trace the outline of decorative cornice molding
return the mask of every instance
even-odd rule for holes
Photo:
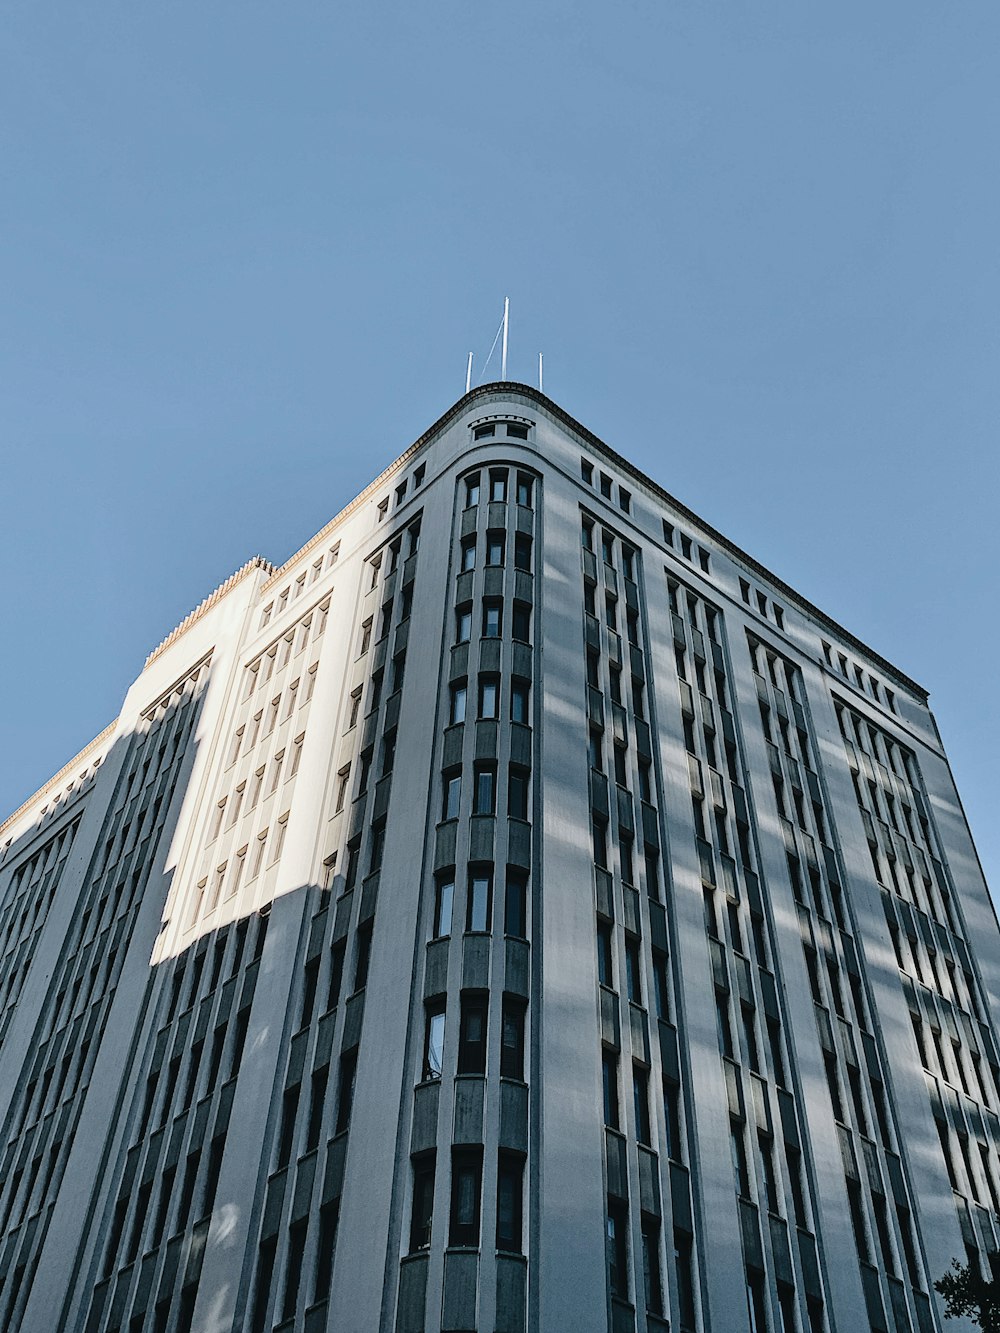
[[[259,569],[273,574],[274,566],[262,556],[258,555],[253,557],[210,594],[169,634],[151,651],[145,660],[144,670],[173,643],[189,629],[250,573]]]
[[[117,718],[91,741],[44,784],[31,795],[11,814],[0,825],[0,836],[38,800],[55,788],[70,771],[76,769],[80,763],[94,752],[114,731],[117,725]]]

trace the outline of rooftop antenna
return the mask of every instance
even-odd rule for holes
[[[467,394],[470,392],[471,384],[473,361],[473,353],[471,350],[468,354],[468,358],[465,390]]]
[[[501,380],[506,382],[507,376],[508,329],[509,323],[509,298],[505,297],[504,305],[503,324],[502,357],[501,376]]]
[[[539,391],[543,392],[543,354],[539,351],[538,358],[538,383]]]

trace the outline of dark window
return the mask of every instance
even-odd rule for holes
[[[674,528],[672,524],[663,518],[662,523],[663,540],[667,545],[672,547],[674,543]]]
[[[478,504],[480,496],[480,474],[476,473],[466,477],[466,507],[474,506]]]
[[[340,1060],[336,1130],[338,1134],[346,1131],[349,1126],[354,1094],[357,1064],[357,1048],[343,1054]]]
[[[617,1131],[620,1127],[617,1058],[612,1052],[605,1050],[602,1055],[603,1108],[605,1125]]]
[[[664,1078],[663,1087],[665,1131],[668,1157],[679,1162],[682,1158],[680,1110],[680,1084]]]
[[[479,684],[479,719],[494,719],[498,717],[499,681],[494,677],[480,677]]]
[[[521,423],[507,422],[506,432],[508,437],[523,440],[528,439],[528,425]]]
[[[346,953],[346,939],[341,939],[331,946],[331,966],[327,1002],[327,1011],[332,1010],[338,1005]]]
[[[626,956],[627,988],[629,1001],[638,1005],[642,1005],[641,956],[641,944],[638,939],[626,936]]]
[[[633,1096],[635,1119],[635,1129],[637,1141],[642,1144],[648,1145],[651,1141],[650,1136],[651,1131],[648,1096],[648,1071],[640,1065],[633,1065]]]
[[[660,1226],[658,1220],[644,1213],[641,1220],[641,1230],[644,1294],[647,1311],[656,1315],[663,1315],[662,1285],[660,1261]]]
[[[463,993],[461,999],[458,1060],[457,1073],[483,1075],[486,1070],[486,1042],[488,1001],[486,995]]]
[[[476,538],[474,534],[462,539],[461,552],[460,567],[462,571],[467,571],[471,570],[475,567],[476,549]]]
[[[517,503],[523,506],[531,507],[532,502],[532,496],[533,482],[531,477],[526,474],[518,472],[517,477]],[[527,432],[525,427],[525,436],[522,438],[527,438]]]
[[[606,1248],[608,1288],[612,1296],[624,1300],[628,1300],[628,1222],[626,1206],[622,1202],[609,1200],[606,1222],[607,1234]]]
[[[525,724],[529,723],[529,682],[519,679],[513,679],[511,686],[511,700],[510,713],[512,721]]]
[[[466,714],[467,692],[467,686],[463,683],[451,685],[450,693],[449,724],[454,725],[464,722]]]
[[[581,479],[590,486],[593,482],[593,465],[585,459],[581,459]]]
[[[612,478],[602,472],[600,475],[600,493],[605,498],[612,498]]]
[[[622,510],[626,513],[630,513],[631,507],[631,493],[619,485],[619,504]]]
[[[492,470],[490,473],[490,500],[496,502],[504,502],[507,498],[507,470]]]
[[[513,605],[512,626],[512,636],[515,640],[526,643],[530,643],[531,611],[531,605],[517,600]]]
[[[494,423],[477,426],[474,430],[474,438],[477,440],[485,438],[490,438],[494,436],[496,428]]]
[[[309,1117],[307,1130],[306,1151],[313,1151],[319,1144],[330,1072],[328,1063],[314,1071],[311,1079]]]
[[[529,800],[529,771],[523,768],[511,766],[509,770],[508,803],[508,817],[524,820],[529,818],[528,808]]]
[[[597,938],[598,972],[600,984],[613,989],[613,957],[612,934],[613,928],[611,924],[600,920],[597,927]]]
[[[514,550],[514,560],[515,568],[525,571],[531,571],[532,539],[528,534],[519,533],[515,535]]]
[[[692,543],[690,537],[683,534],[681,536],[681,550],[684,558],[690,560],[692,556]]]
[[[523,1176],[524,1162],[518,1154],[500,1151],[498,1167],[496,1245],[498,1250],[516,1253],[522,1253]]]
[[[710,557],[708,552],[702,548],[698,547],[698,557],[700,566],[703,571],[707,573],[710,572]]]
[[[364,988],[367,983],[371,952],[373,922],[370,920],[358,926],[356,942],[354,989],[355,993]]]
[[[413,1193],[410,1234],[410,1251],[415,1252],[428,1247],[430,1243],[434,1189],[435,1161],[433,1153],[413,1160]]]
[[[505,915],[504,926],[505,934],[519,938],[527,938],[526,920],[527,898],[527,880],[523,873],[508,868],[505,891]]]
[[[318,1302],[327,1298],[330,1292],[333,1267],[333,1256],[335,1248],[339,1215],[339,1197],[321,1206],[319,1214],[319,1234],[317,1248],[313,1300]]]
[[[451,1210],[449,1234],[449,1245],[472,1247],[479,1243],[481,1200],[482,1159],[481,1150],[453,1149],[452,1157]]]
[[[501,1041],[501,1076],[523,1081],[524,1077],[524,1056],[525,1010],[524,1004],[518,999],[505,997],[503,1003]]]
[[[472,614],[470,605],[466,604],[456,609],[455,616],[456,631],[455,638],[456,643],[469,642],[471,635]]]

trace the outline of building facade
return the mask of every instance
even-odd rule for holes
[[[215,592],[150,655],[114,723],[0,829],[0,1329],[34,1332],[528,1333],[709,1333],[930,1333],[943,1327],[933,1283],[956,1257],[988,1268],[1000,1236],[1000,934],[925,692],[725,539],[536,390],[507,383],[471,391],[280,569],[255,558]]]

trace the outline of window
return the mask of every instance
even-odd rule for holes
[[[452,871],[437,879],[435,889],[434,938],[449,936],[451,932],[454,892],[454,872]]]
[[[510,715],[512,721],[524,724],[529,723],[529,682],[516,678],[512,681],[511,690],[511,698]]]
[[[772,608],[774,613],[775,623],[780,630],[784,630],[784,613],[782,608],[776,604],[772,603]]]
[[[531,607],[529,603],[518,601],[513,605],[512,628],[512,636],[514,640],[525,643],[530,643]]]
[[[486,556],[486,566],[503,566],[505,562],[505,534],[497,530],[492,530],[487,533]]]
[[[407,488],[407,479],[404,479],[395,489],[395,504],[397,507],[401,505],[405,499]]]
[[[613,963],[612,926],[610,921],[598,921],[597,926],[597,978],[602,986],[607,986],[611,990],[615,989],[615,967]]]
[[[639,939],[626,935],[626,957],[627,991],[629,1001],[638,1005],[642,1005],[641,956],[641,943]]]
[[[494,437],[496,428],[495,424],[491,423],[475,427],[474,432],[474,439],[477,440]]]
[[[478,715],[480,719],[494,719],[498,717],[498,707],[499,681],[494,677],[479,677],[479,704]]]
[[[356,937],[354,992],[364,989],[367,983],[370,962],[373,927],[373,922],[371,919],[358,926]]]
[[[480,815],[490,815],[495,814],[496,802],[496,771],[493,765],[477,764],[474,769],[474,783],[473,814]]]
[[[515,537],[514,550],[514,560],[515,568],[525,571],[531,572],[532,538],[525,533],[517,533]]]
[[[692,542],[690,537],[682,533],[680,538],[682,555],[686,560],[691,560],[692,556]]]
[[[642,1144],[649,1145],[651,1131],[648,1098],[648,1071],[640,1065],[633,1065],[633,1096],[635,1119],[635,1129],[637,1141]]]
[[[663,1315],[662,1285],[660,1263],[660,1229],[658,1220],[647,1214],[643,1214],[641,1221],[641,1233],[644,1293],[647,1311],[655,1315]]]
[[[451,685],[450,694],[449,724],[453,725],[464,722],[466,714],[467,688],[465,682]]]
[[[523,1183],[523,1158],[511,1152],[501,1151],[499,1155],[497,1197],[496,1248],[500,1250],[520,1254],[522,1250]]]
[[[490,470],[490,500],[494,502],[505,502],[507,498],[507,470]]]
[[[410,1252],[416,1252],[429,1247],[431,1234],[435,1171],[435,1159],[432,1153],[413,1159],[413,1193],[410,1234]]]
[[[612,496],[613,483],[611,477],[601,471],[600,476],[600,492],[603,497],[610,499]]]
[[[389,498],[387,497],[377,505],[377,521],[382,522],[387,516],[389,504]]]
[[[338,772],[334,814],[342,811],[344,807],[349,782],[351,766],[348,764]]]
[[[415,470],[413,475],[414,489],[418,488],[423,483],[426,471],[426,463],[421,463]]]
[[[620,1129],[620,1120],[618,1087],[617,1056],[612,1052],[604,1049],[602,1056],[603,1112],[606,1126],[616,1130]]]
[[[372,618],[370,618],[363,623],[361,631],[361,638],[359,646],[358,657],[363,656],[368,650],[371,642],[372,626]]]
[[[470,535],[462,540],[461,547],[461,554],[460,567],[463,572],[472,570],[475,566],[476,548],[476,539],[475,535]]]
[[[357,1061],[357,1047],[341,1056],[338,1089],[338,1102],[335,1132],[339,1134],[345,1132],[349,1126],[355,1088]]]
[[[503,604],[500,599],[492,599],[483,601],[482,614],[482,637],[500,637],[502,632],[502,624]]]
[[[501,1049],[501,1076],[521,1081],[524,1079],[524,1053],[525,1007],[522,1001],[513,997],[504,997],[502,1012]]]
[[[459,1074],[484,1075],[486,1070],[486,1043],[488,1000],[486,994],[462,993],[461,1000],[458,1059],[457,1070]]]
[[[529,770],[511,765],[509,772],[508,797],[508,817],[527,821],[529,817]]]
[[[699,564],[703,572],[710,573],[710,555],[704,548],[698,547],[698,556]]]
[[[527,424],[522,423],[508,422],[506,428],[506,433],[509,438],[524,440],[528,439],[528,434],[529,428]]]
[[[668,521],[662,518],[662,527],[663,539],[666,545],[673,547],[674,543],[674,526]]]
[[[441,820],[447,820],[458,819],[461,795],[461,770],[451,770],[443,774],[442,783],[443,787]]]
[[[628,1300],[628,1227],[626,1204],[609,1199],[606,1221],[606,1254],[608,1274],[608,1288],[612,1296],[624,1300]]]
[[[455,640],[456,644],[468,642],[471,637],[471,628],[472,612],[470,604],[465,604],[455,610],[456,635]]]
[[[351,694],[351,701],[348,725],[348,730],[352,729],[357,723],[359,714],[362,694],[362,687],[358,686]]]
[[[327,568],[331,567],[336,563],[339,558],[340,548],[340,542],[336,542],[330,550],[327,557]]]
[[[480,475],[478,472],[466,478],[465,486],[466,488],[466,507],[472,507],[478,505],[480,496]]]
[[[456,1247],[475,1247],[479,1240],[481,1202],[482,1150],[462,1148],[452,1150],[451,1212],[449,1234],[449,1245]]]
[[[627,514],[631,512],[631,493],[619,485],[619,504],[621,509]]]
[[[518,938],[527,938],[527,879],[525,874],[508,868],[505,889],[505,903],[504,930],[506,935]]]
[[[527,507],[532,506],[532,499],[533,481],[531,477],[524,473],[518,472],[517,476],[516,497],[518,504]]]
[[[442,998],[428,1004],[426,1018],[425,1039],[422,1078],[424,1081],[441,1079],[443,1064],[445,1029],[445,1002]]]
[[[593,465],[587,460],[581,457],[581,477],[583,481],[589,485],[593,485]]]
[[[469,875],[466,921],[466,930],[472,932],[488,932],[491,927],[491,911],[492,879],[488,871],[474,869]]]

